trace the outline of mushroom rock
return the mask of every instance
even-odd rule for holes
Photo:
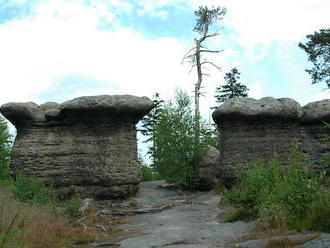
[[[314,168],[318,171],[323,171],[326,166],[325,162],[321,158],[330,153],[330,126],[327,127],[327,124],[330,124],[330,99],[314,102],[308,104],[302,108],[303,114],[301,123],[301,137],[303,149],[308,156],[309,160]]]
[[[17,134],[11,156],[11,169],[14,174],[20,173],[30,176],[34,176],[46,183],[54,185],[63,197],[76,193],[84,197],[92,197],[100,199],[106,199],[131,196],[137,192],[140,179],[137,157],[136,123],[154,107],[153,102],[147,98],[128,95],[101,95],[79,97],[61,104],[50,102],[40,105],[31,102],[25,103],[8,103],[1,106],[0,111],[17,128]]]
[[[251,162],[257,159],[269,160],[275,153],[279,154],[281,160],[285,161],[287,157],[289,145],[294,142],[299,142],[303,150],[311,159],[311,163],[314,168],[322,166],[316,163],[316,160],[320,161],[320,156],[329,151],[329,147],[326,148],[327,142],[319,141],[329,134],[329,129],[327,129],[323,122],[330,119],[330,100],[326,100],[319,102],[309,104],[302,108],[296,101],[288,98],[283,98],[277,99],[270,97],[266,97],[259,100],[248,98],[238,98],[230,99],[215,110],[213,114],[213,118],[218,127],[220,134],[220,159],[217,166],[217,176],[222,179],[222,182],[227,185],[231,185],[234,181],[236,172],[247,168]]]

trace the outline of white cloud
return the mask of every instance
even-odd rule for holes
[[[284,41],[297,42],[304,38],[308,34],[318,30],[329,26],[330,1],[326,0],[279,0],[275,1],[255,0],[246,1],[234,0],[224,0],[220,2],[217,0],[206,0],[202,1],[192,0],[193,9],[205,4],[217,6],[220,5],[227,8],[227,13],[224,19],[224,24],[237,32],[235,39],[245,47],[250,48],[259,44],[268,45],[274,41]]]
[[[319,93],[315,94],[311,96],[308,98],[308,102],[312,102],[319,101],[325,99],[330,99],[330,90],[328,89],[323,90],[321,93]]]
[[[38,6],[34,15],[21,20],[15,20],[4,25],[0,25],[0,64],[1,68],[0,75],[1,86],[0,103],[11,101],[28,101],[32,100],[39,101],[34,97],[41,92],[45,92],[60,76],[71,74],[85,74],[92,78],[119,86],[115,89],[108,87],[87,91],[72,92],[72,96],[79,94],[108,94],[123,93],[152,96],[156,91],[167,97],[176,85],[185,88],[192,88],[192,76],[187,74],[187,66],[180,66],[181,58],[187,48],[175,38],[167,38],[152,40],[147,40],[143,35],[124,28],[119,28],[115,31],[111,32],[98,29],[101,13],[92,8],[88,8],[78,2],[55,1]],[[111,12],[107,15],[111,19]]]
[[[249,87],[248,96],[252,98],[259,99],[263,97],[264,96],[263,94],[262,85],[257,83],[252,83],[254,84],[247,84],[248,89]]]

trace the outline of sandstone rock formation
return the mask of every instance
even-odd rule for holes
[[[221,178],[223,183],[229,185],[233,182],[236,172],[244,169],[254,160],[258,158],[269,160],[272,157],[274,152],[278,153],[283,160],[287,157],[289,145],[293,142],[297,142],[301,144],[302,149],[308,156],[314,168],[320,170],[324,168],[320,158],[323,154],[330,152],[326,137],[329,136],[329,129],[326,128],[323,122],[330,121],[330,100],[325,100],[317,102],[311,103],[302,108],[296,101],[286,98],[277,99],[270,97],[266,97],[259,100],[248,98],[238,98],[229,100],[213,112],[213,119],[217,123],[220,134],[220,159],[216,169],[217,173],[217,177]]]
[[[154,107],[152,101],[145,97],[139,97],[128,95],[102,95],[81,97],[59,104],[51,102],[40,105],[31,102],[25,103],[8,103],[1,106],[0,111],[4,116],[14,124],[17,130],[17,134],[11,157],[11,168],[14,174],[21,173],[34,176],[49,184],[53,184],[61,194],[66,195],[78,192],[82,197],[109,198],[124,197],[136,193],[140,179],[137,158],[136,123]]]
[[[202,190],[208,190],[212,189],[214,185],[216,180],[215,175],[216,170],[215,169],[217,165],[219,158],[219,151],[214,147],[210,146],[206,148],[202,151],[202,153],[201,158],[198,160],[196,166],[199,177],[199,189]]]

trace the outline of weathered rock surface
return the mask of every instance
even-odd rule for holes
[[[122,206],[131,205],[126,201],[132,201],[135,203],[132,211],[136,211],[155,208],[162,209],[162,211],[141,213],[139,212],[133,215],[123,216],[122,224],[112,227],[117,236],[110,239],[94,243],[92,247],[100,247],[104,244],[114,244],[105,247],[138,248],[136,247],[147,248],[163,247],[172,248],[194,248],[201,247],[209,248],[222,247],[231,240],[251,232],[257,225],[253,222],[248,223],[246,222],[224,223],[219,217],[223,211],[218,206],[220,198],[219,194],[213,191],[205,192],[196,192],[186,191],[178,192],[160,187],[165,181],[156,181],[152,182],[143,182],[137,195],[124,202]]]
[[[267,160],[271,158],[274,152],[278,153],[283,161],[287,158],[289,144],[293,142],[297,142],[301,144],[302,149],[308,156],[313,167],[318,170],[323,170],[325,166],[320,159],[322,156],[330,151],[328,142],[326,138],[329,136],[329,129],[325,127],[323,121],[330,121],[330,100],[325,100],[317,102],[311,103],[302,108],[298,103],[291,99],[285,98],[277,99],[270,97],[266,97],[259,100],[248,98],[238,98],[229,100],[218,108],[213,114],[213,119],[217,123],[220,134],[220,159],[216,168],[217,174],[224,184],[231,185],[235,177],[236,171],[245,169],[254,160],[259,158]]]
[[[300,234],[295,234],[282,236],[278,236],[270,238],[265,239],[253,240],[237,243],[233,243],[226,246],[226,248],[265,248],[270,247],[269,242],[276,241],[281,241],[294,243],[298,244],[294,247],[305,248],[328,248],[330,244],[330,234],[322,233],[324,234],[319,235],[316,233],[298,233]],[[299,243],[302,245],[298,245]]]
[[[219,159],[219,151],[214,147],[210,146],[208,147],[202,151],[202,155],[200,159],[197,162],[196,167],[198,171],[199,179],[199,189],[202,190],[208,190],[212,189],[216,181],[215,176],[216,171],[215,170],[217,163]]]
[[[61,104],[49,102],[39,106],[33,102],[23,103],[8,103],[1,106],[0,111],[6,118],[14,124],[17,130],[17,134],[11,157],[11,168],[14,173],[22,173],[35,176],[47,183],[53,184],[64,194],[78,193],[85,197],[106,198],[124,197],[136,193],[140,179],[137,158],[136,129],[135,124],[154,107],[152,101],[145,97],[139,97],[128,95],[102,95],[100,96],[91,96],[79,97]]]

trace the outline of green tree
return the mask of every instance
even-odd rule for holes
[[[198,144],[195,138],[196,131],[195,128],[195,119],[191,105],[191,99],[186,93],[180,90],[176,92],[176,96],[174,102],[166,102],[160,112],[159,119],[156,123],[154,131],[154,151],[153,149],[154,161],[153,168],[159,173],[162,178],[171,183],[177,183],[192,189],[198,186],[198,176],[194,165],[200,155],[201,149],[210,143],[216,142],[217,138],[212,139],[211,125],[201,122],[201,133]]]
[[[236,69],[238,68],[233,68],[229,71],[231,72],[226,73],[224,78],[227,83],[225,85],[217,87],[216,90],[216,94],[218,95],[215,95],[216,101],[219,105],[220,104],[231,98],[244,97],[245,97],[249,94],[247,93],[249,89],[243,84],[238,82],[240,78],[240,74],[242,74]]]
[[[325,82],[330,89],[330,29],[321,29],[321,30],[312,34],[307,35],[306,38],[308,39],[306,43],[299,43],[299,47],[303,49],[308,55],[308,60],[312,62],[314,66],[312,69],[305,69],[310,75],[312,79],[312,84],[320,82]]]
[[[202,71],[205,66],[212,66],[220,70],[220,67],[205,58],[202,57],[203,54],[212,53],[219,53],[221,50],[213,50],[207,49],[204,43],[208,39],[220,35],[219,31],[210,32],[211,25],[216,22],[222,20],[226,12],[226,8],[217,7],[217,8],[212,7],[210,9],[206,6],[200,6],[198,10],[195,11],[196,18],[196,24],[193,30],[201,36],[199,38],[195,38],[194,43],[194,47],[189,50],[184,56],[182,60],[182,63],[188,60],[192,64],[192,68],[196,67],[197,76],[197,80],[194,91],[195,95],[194,99],[195,101],[195,119],[198,120],[200,119],[200,98],[201,92],[200,92],[204,75],[209,75]],[[199,122],[196,121],[197,127],[198,128]]]
[[[11,139],[11,135],[9,134],[8,127],[6,120],[0,115],[0,180],[6,179],[8,177],[9,173],[9,158],[10,150],[12,142]]]
[[[148,154],[152,160],[154,156],[153,154],[154,152],[154,136],[156,123],[158,122],[163,106],[164,102],[165,101],[160,99],[160,97],[159,93],[155,93],[153,97],[153,102],[155,107],[149,112],[149,114],[142,119],[142,127],[139,131],[148,138],[143,142],[151,144],[149,147],[147,155]]]

